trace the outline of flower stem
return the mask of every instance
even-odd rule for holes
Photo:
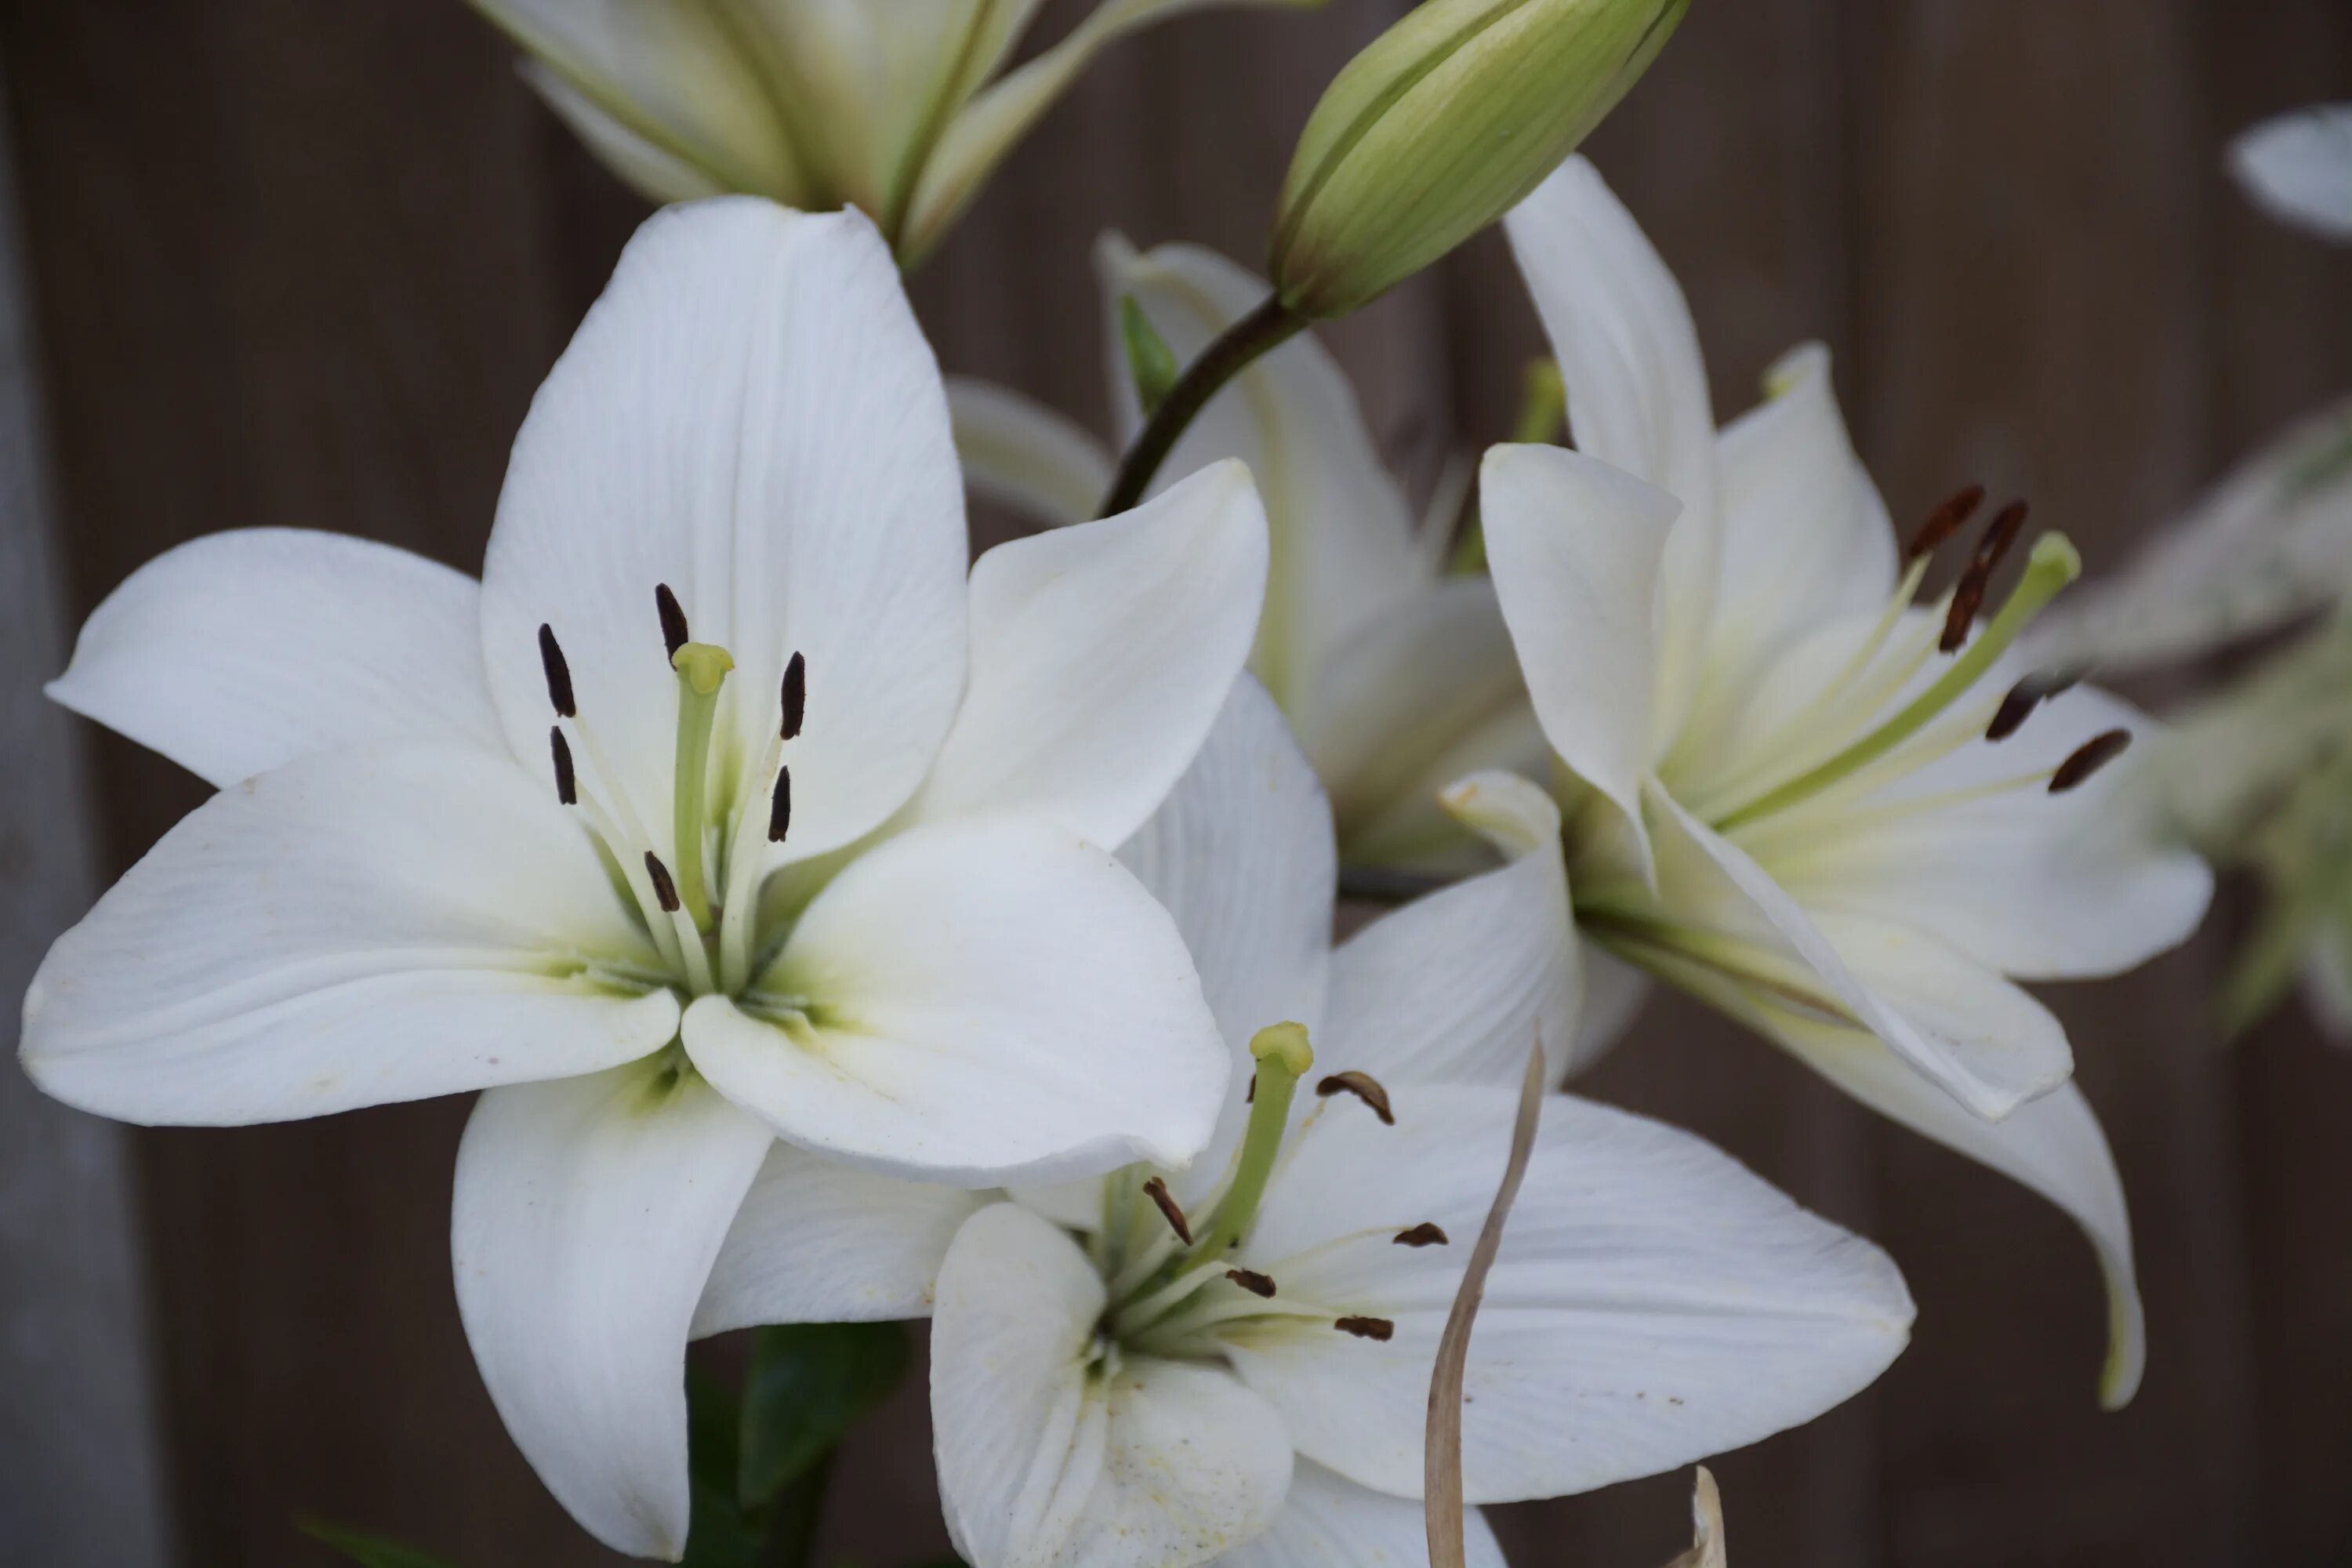
[[[1285,306],[1277,296],[1270,295],[1262,304],[1233,323],[1192,362],[1150,417],[1123,458],[1115,480],[1098,513],[1106,518],[1129,510],[1139,503],[1173,447],[1214,395],[1250,364],[1304,329],[1309,321]]]

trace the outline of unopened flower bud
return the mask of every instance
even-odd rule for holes
[[[1647,68],[1685,12],[1689,0],[1425,0],[1354,58],[1328,87],[1300,138],[1276,213],[1270,270],[1283,304],[1304,317],[1344,315],[1423,268],[1516,205],[1573,151]]]

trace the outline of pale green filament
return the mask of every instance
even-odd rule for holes
[[[1975,685],[2043,607],[2081,573],[2080,555],[2062,534],[2052,533],[2036,540],[2021,580],[1991,622],[1932,685],[1891,719],[1819,765],[1729,813],[1714,825],[1726,834],[1808,798],[1896,749]]]
[[[670,660],[680,679],[680,701],[676,755],[673,840],[677,863],[671,868],[681,904],[699,934],[708,934],[713,925],[705,877],[706,795],[710,743],[719,691],[735,663],[724,648],[690,641],[680,646]]]

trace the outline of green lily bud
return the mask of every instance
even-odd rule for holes
[[[1327,318],[1347,313],[1428,266],[1521,201],[1575,149],[1647,68],[1680,21],[1689,0],[1426,0],[1351,60],[1326,91],[1301,135],[1276,212],[1270,271],[1284,306],[1304,317]]]

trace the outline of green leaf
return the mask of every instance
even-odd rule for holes
[[[906,1373],[910,1352],[903,1324],[881,1322],[791,1325],[761,1329],[755,1339],[752,1363],[745,1383],[740,1425],[738,1498],[748,1511],[772,1505],[788,1486],[832,1451],[855,1423],[889,1394]]]
[[[446,1560],[378,1538],[315,1520],[297,1520],[297,1529],[366,1568],[454,1568]]]
[[[691,1508],[689,1535],[680,1568],[760,1568],[763,1538],[738,1500],[736,1480],[739,1465],[740,1410],[733,1393],[691,1364],[687,1373]]]
[[[1174,354],[1133,295],[1122,296],[1119,304],[1121,334],[1128,364],[1137,390],[1143,413],[1147,418],[1158,411],[1182,373]]]

